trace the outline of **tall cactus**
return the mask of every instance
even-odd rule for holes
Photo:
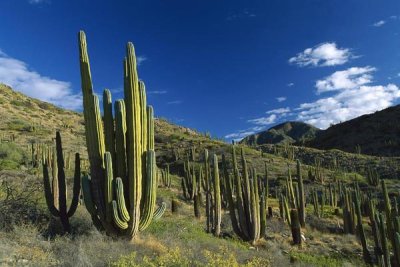
[[[298,209],[299,220],[301,227],[305,228],[305,216],[306,218],[305,209],[305,198],[303,182],[301,171],[301,165],[299,160],[297,160],[297,169],[298,183],[299,197],[298,204],[299,202]]]
[[[138,231],[146,228],[152,220],[154,214],[157,182],[154,147],[154,131],[153,110],[151,106],[146,106],[146,98],[144,82],[139,81],[136,66],[136,59],[133,44],[128,42],[126,51],[127,55],[123,61],[124,71],[124,100],[118,100],[115,104],[115,130],[111,110],[111,94],[105,89],[104,96],[104,132],[100,112],[99,101],[93,90],[85,33],[81,31],[79,35],[80,60],[86,139],[90,165],[90,177],[84,177],[83,185],[86,206],[91,215],[95,225],[100,229],[104,229],[110,235],[119,236],[134,237]]]
[[[260,209],[262,208],[260,202],[257,178],[254,170],[252,173],[252,179],[250,179],[245,158],[243,149],[241,150],[242,162],[242,175],[239,175],[235,149],[235,145],[233,145],[232,150],[233,168],[235,192],[236,192],[236,199],[233,198],[232,190],[232,186],[229,180],[229,176],[225,176],[226,182],[226,197],[228,201],[228,204],[231,221],[234,232],[241,238],[246,241],[249,241],[254,244],[260,237],[261,220]]]
[[[214,218],[213,227],[214,235],[216,236],[220,236],[221,232],[221,221],[222,217],[221,212],[221,201],[220,184],[220,180],[218,164],[218,158],[216,154],[214,154],[213,157],[213,177],[214,197]]]
[[[57,177],[53,177],[53,181],[51,185],[48,168],[48,161],[44,160],[43,163],[44,188],[46,201],[48,208],[52,215],[60,218],[63,227],[66,232],[70,232],[69,218],[74,214],[78,206],[80,190],[80,158],[79,153],[76,153],[75,158],[75,169],[72,201],[68,210],[67,205],[67,189],[64,170],[64,161],[63,156],[61,136],[58,131],[56,134],[56,154],[52,157],[57,159],[57,164],[53,168],[54,170],[57,165]],[[58,199],[55,197],[58,196]]]

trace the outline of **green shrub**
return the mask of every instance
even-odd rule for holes
[[[26,159],[26,155],[24,151],[15,144],[13,143],[1,143],[0,146],[0,170],[7,170],[18,169],[20,165],[24,163]]]

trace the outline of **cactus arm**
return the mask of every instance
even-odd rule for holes
[[[92,198],[91,189],[92,188],[91,183],[90,176],[86,175],[85,174],[82,178],[82,189],[85,206],[88,211],[92,216],[96,216],[97,212]]]
[[[104,156],[105,168],[105,177],[104,184],[105,182],[104,189],[105,187],[104,195],[105,199],[106,217],[106,221],[111,224],[113,213],[113,209],[112,205],[113,197],[113,171],[111,154],[110,152],[106,152]]]
[[[81,83],[83,98],[85,129],[87,147],[90,164],[90,170],[92,179],[91,184],[92,185],[93,201],[97,207],[97,211],[101,219],[104,218],[105,209],[104,202],[104,198],[101,190],[104,179],[104,170],[103,156],[105,152],[103,126],[100,114],[99,101],[97,96],[93,94],[93,90],[89,59],[87,49],[86,37],[84,31],[79,31],[79,46],[81,79]]]
[[[114,199],[114,201],[112,201],[113,219],[113,220],[115,224],[119,229],[124,230],[128,228],[128,223],[122,220],[119,216],[118,211],[117,203]]]
[[[49,210],[52,215],[57,217],[59,216],[59,212],[55,206],[54,205],[54,200],[50,184],[50,180],[49,176],[48,167],[46,162],[44,162],[43,165],[43,170],[44,184],[44,188],[46,203]]]
[[[116,190],[116,195],[118,210],[121,217],[123,221],[129,221],[130,219],[129,213],[126,207],[125,202],[124,192],[122,179],[118,177],[117,177],[115,182]]]
[[[73,196],[70,207],[68,211],[67,216],[70,217],[74,214],[78,206],[79,200],[80,191],[81,187],[80,177],[81,173],[80,166],[80,157],[79,153],[76,153],[75,156],[75,168],[74,179],[73,192]]]
[[[157,209],[156,211],[155,209],[153,216],[153,220],[159,220],[161,218],[164,213],[166,209],[166,204],[167,203],[163,202],[162,203]]]
[[[115,125],[116,131],[115,135],[116,139],[115,143],[116,149],[116,176],[121,178],[124,184],[125,188],[128,188],[128,183],[126,177],[127,173],[126,172],[126,117],[125,104],[123,100],[117,100],[115,103]]]
[[[60,216],[59,216],[64,228],[68,233],[70,230],[69,220],[67,214],[67,205],[66,201],[67,195],[67,191],[65,177],[64,166],[64,162],[62,149],[62,145],[60,132],[56,132],[56,141],[57,159],[58,175],[59,197],[59,210]]]
[[[143,206],[141,211],[141,215],[139,229],[141,231],[148,227],[152,219],[155,207],[156,195],[156,191],[157,187],[155,169],[155,154],[153,150],[147,150],[147,157],[146,161],[147,165],[147,171],[146,185],[144,194],[143,199]]]
[[[104,127],[105,147],[105,151],[106,151],[110,152],[113,160],[113,165],[115,165],[115,140],[114,121],[112,111],[112,99],[111,95],[110,90],[106,89],[104,89],[103,94],[103,101],[104,123]]]
[[[142,148],[142,153],[147,150],[150,149],[154,149],[154,143],[150,145],[151,141],[152,140],[147,140],[148,136],[148,132],[147,132],[151,126],[152,122],[148,122],[148,112],[151,112],[152,114],[150,115],[149,116],[153,117],[153,113],[153,110],[151,106],[147,107],[146,92],[145,85],[143,81],[139,81],[140,107],[141,105],[141,116],[142,134],[141,139],[142,137],[142,144],[144,144]]]

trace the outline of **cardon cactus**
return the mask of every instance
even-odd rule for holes
[[[221,208],[221,201],[220,184],[220,180],[218,164],[218,158],[216,154],[214,154],[213,159],[213,178],[214,198],[214,214],[213,231],[215,236],[219,236],[221,233],[221,221],[222,217]]]
[[[243,148],[241,152],[242,160],[242,177],[239,173],[236,156],[235,145],[233,145],[232,148],[233,170],[234,180],[233,185],[236,190],[236,199],[233,198],[231,183],[228,181],[229,177],[225,177],[227,188],[226,197],[227,197],[230,216],[233,230],[239,237],[246,241],[249,241],[254,244],[260,238],[261,220],[260,210],[262,207],[260,202],[257,178],[254,170],[253,172],[252,179],[250,179],[245,158]]]
[[[154,146],[154,133],[153,110],[151,106],[146,106],[146,96],[144,83],[138,80],[134,48],[132,43],[127,44],[127,55],[124,61],[124,100],[118,100],[115,104],[115,119],[111,116],[111,93],[105,89],[104,96],[104,129],[100,114],[99,101],[93,90],[90,67],[85,34],[81,30],[79,38],[80,63],[86,138],[90,166],[90,176],[85,176],[82,182],[84,193],[84,198],[87,208],[91,215],[94,223],[99,229],[103,229],[110,235],[117,236],[134,237],[138,231],[146,228],[152,220],[154,214],[157,182]]]
[[[61,136],[58,131],[56,134],[56,155],[53,155],[53,159],[56,159],[56,165],[53,166],[53,171],[57,167],[57,176],[53,176],[52,182],[50,182],[48,167],[48,159],[43,161],[44,188],[46,201],[48,208],[52,215],[60,218],[63,227],[66,232],[70,232],[69,218],[74,214],[78,206],[80,190],[80,158],[79,153],[76,153],[75,158],[75,167],[73,191],[72,201],[69,210],[67,207],[67,189],[65,177]]]
[[[298,182],[299,196],[298,203],[299,203],[298,207],[298,211],[299,219],[301,227],[305,228],[305,219],[306,215],[305,210],[305,198],[303,182],[301,171],[301,165],[299,160],[297,160],[297,174]]]

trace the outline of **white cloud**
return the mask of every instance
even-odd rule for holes
[[[0,50],[0,82],[10,86],[14,89],[23,93],[26,95],[48,102],[55,104],[55,105],[69,109],[80,109],[82,105],[82,98],[81,94],[75,94],[73,91],[69,82],[61,81],[40,75],[39,73],[30,69],[26,63],[17,59],[10,57]]]
[[[146,56],[142,55],[140,56],[138,56],[137,59],[137,65],[140,66],[143,62],[148,60],[148,58]]]
[[[284,108],[280,108],[271,110],[266,112],[266,114],[282,114],[290,112],[290,108],[288,107]]]
[[[282,102],[286,100],[288,98],[281,96],[283,97],[278,97],[275,99],[279,102]]]
[[[35,5],[35,4],[50,3],[50,0],[29,0],[29,3]]]
[[[157,95],[162,94],[166,94],[167,92],[166,90],[162,90],[156,91],[158,90],[154,91],[148,91],[147,94],[152,94]]]
[[[336,71],[331,75],[321,80],[318,80],[316,83],[317,92],[320,93],[328,91],[331,91],[347,89],[352,89],[372,82],[372,77],[371,73],[375,71],[376,69],[367,65],[366,67],[353,67],[343,71]]]
[[[257,118],[255,119],[248,120],[248,122],[258,125],[264,125],[262,126],[269,125],[275,123],[276,119],[277,119],[277,115],[275,114],[271,114],[270,116]]]
[[[376,70],[372,67],[355,67],[342,71],[336,72],[330,76],[316,83],[317,93],[323,93],[329,91],[334,91],[333,95],[321,98],[313,102],[301,104],[297,109],[297,119],[312,124],[317,127],[324,129],[334,124],[352,119],[359,116],[381,110],[395,104],[396,100],[400,99],[400,91],[398,86],[393,84],[383,85],[366,85],[372,82],[373,77],[370,73]]]
[[[293,84],[295,83],[291,82],[286,85],[289,87],[291,87],[295,85]]]
[[[180,104],[183,102],[180,100],[175,100],[173,101],[167,102],[168,105],[175,105]]]
[[[227,139],[232,139],[236,141],[238,141],[249,135],[251,135],[255,133],[255,131],[244,130],[242,131],[241,131],[234,133],[229,134],[224,137]]]
[[[296,56],[289,59],[289,63],[298,65],[302,67],[311,66],[319,67],[320,66],[330,66],[341,65],[349,61],[350,58],[353,58],[353,56],[349,49],[345,48],[337,48],[336,43],[323,43],[311,48],[307,48],[302,52],[297,54]]]
[[[227,21],[231,21],[240,19],[249,18],[255,18],[256,16],[256,14],[247,9],[245,9],[239,12],[235,12],[229,15],[226,19]]]
[[[381,20],[379,21],[374,23],[373,26],[375,27],[379,27],[383,26],[386,22],[387,21]]]

